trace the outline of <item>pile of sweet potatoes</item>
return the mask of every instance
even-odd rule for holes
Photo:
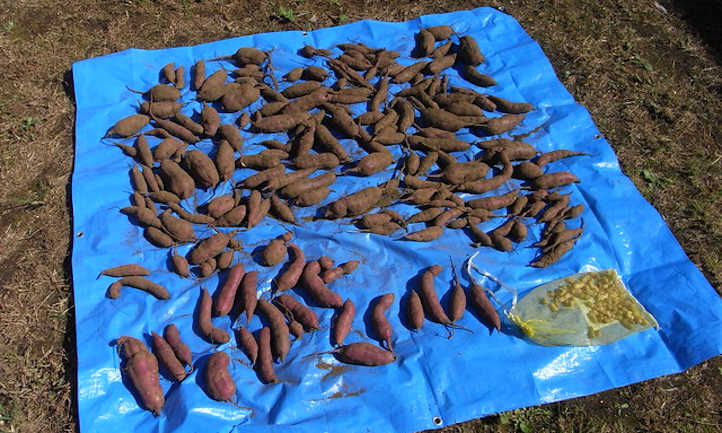
[[[366,342],[343,345],[355,315],[355,303],[338,295],[328,285],[357,268],[357,260],[337,265],[328,256],[309,261],[290,232],[268,241],[261,254],[262,267],[287,263],[273,280],[271,295],[258,297],[258,271],[246,269],[237,256],[252,229],[272,217],[272,224],[303,225],[295,213],[297,208],[315,208],[317,218],[355,224],[361,232],[419,242],[437,241],[450,229],[464,230],[473,244],[504,252],[527,240],[530,225],[543,222],[542,236],[533,246],[542,252],[530,265],[543,268],[557,262],[583,234],[583,224],[571,229],[566,223],[584,213],[584,205],[571,205],[571,194],[559,189],[580,181],[572,172],[547,170],[556,160],[585,154],[563,149],[541,152],[519,139],[502,137],[522,123],[534,106],[480,91],[498,83],[478,69],[486,61],[474,37],[457,35],[449,25],[419,30],[411,61],[396,51],[351,42],[327,49],[304,46],[298,53],[316,63],[284,72],[280,88],[270,53],[246,46],[224,59],[200,59],[193,65],[166,64],[159,72],[161,82],[145,90],[135,113],[112,124],[105,137],[130,158],[131,204],[119,210],[141,227],[148,243],[168,251],[171,271],[183,278],[205,279],[223,270],[225,280],[213,295],[205,288],[200,289],[194,330],[212,345],[229,343],[232,336],[212,323],[212,317],[261,315],[267,325],[253,332],[245,327],[236,327],[236,345],[245,353],[263,383],[277,383],[273,360],[284,362],[294,340],[324,327],[312,309],[286,291],[300,289],[315,307],[336,309],[329,332],[339,361],[370,366],[393,363],[392,330],[385,313],[396,300],[393,292],[382,294],[368,306],[376,345]],[[498,315],[481,287],[462,288],[457,280],[446,312],[439,301],[433,284],[442,267],[433,265],[422,274],[418,290],[411,290],[404,302],[409,329],[420,329],[425,318],[454,329],[468,303],[490,328],[501,329]],[[146,407],[157,415],[164,402],[158,394],[158,366],[141,341],[122,336],[118,341],[129,367],[124,368]],[[162,336],[152,333],[152,346],[162,369],[179,382],[193,369],[193,358],[172,323]],[[173,294],[149,278],[150,270],[131,263],[107,269],[100,274],[117,278],[106,291],[109,298],[118,299],[123,285],[143,290],[162,300]],[[203,375],[209,397],[233,403],[236,390],[230,374],[228,354],[219,350],[205,363]],[[332,188],[340,179],[346,191],[355,179],[373,176],[377,181],[341,194]],[[213,198],[197,204],[198,191],[213,192]],[[480,225],[495,218],[501,222],[486,232]],[[480,137],[472,143],[460,137],[459,132]]]

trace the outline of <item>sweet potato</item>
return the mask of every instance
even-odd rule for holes
[[[565,171],[561,172],[558,172],[546,174],[539,176],[533,180],[534,186],[539,189],[550,189],[575,183],[581,182],[573,173]]]
[[[467,205],[472,208],[482,208],[488,210],[495,210],[510,206],[514,201],[518,195],[520,189],[515,189],[503,195],[485,197],[468,201]]]
[[[575,152],[570,150],[563,149],[559,150],[556,150],[544,153],[537,158],[536,163],[542,169],[546,164],[560,160],[568,157],[590,155],[590,154],[582,152]]]
[[[236,120],[236,124],[239,128],[244,129],[247,125],[251,123],[251,118],[249,113],[247,112],[243,112]]]
[[[212,312],[214,316],[225,316],[231,311],[238,288],[245,274],[245,267],[240,263],[232,266],[227,274],[226,278],[221,287],[216,293],[213,303],[213,307]]]
[[[246,313],[247,322],[249,323],[256,309],[258,297],[257,299],[258,271],[251,271],[246,273],[245,274],[240,285],[239,301],[240,311]]]
[[[215,226],[220,227],[237,227],[241,225],[245,218],[247,213],[247,206],[242,204],[234,207],[223,215],[215,220]]]
[[[307,81],[295,84],[288,87],[281,92],[285,97],[291,99],[296,98],[310,94],[313,91],[321,87],[321,83],[317,81]]]
[[[375,187],[367,187],[359,191],[343,197],[329,204],[324,213],[324,218],[342,218],[348,216],[356,216],[364,213],[375,207],[383,195],[383,189],[377,186]]]
[[[280,191],[280,196],[287,198],[294,198],[308,191],[329,186],[336,180],[336,174],[330,171],[310,179],[303,179],[290,184],[284,187]]]
[[[321,272],[320,276],[322,280],[325,284],[329,284],[344,275],[344,270],[340,267],[333,268],[327,269]]]
[[[460,320],[464,313],[467,303],[466,294],[460,283],[455,267],[452,261],[452,267],[454,278],[454,285],[451,292],[448,317],[453,322]]]
[[[294,162],[297,169],[306,169],[310,168],[317,169],[332,169],[338,166],[340,162],[337,156],[333,153],[329,152],[313,154],[305,154],[297,156]]]
[[[205,60],[199,60],[194,64],[193,71],[193,87],[196,91],[200,89],[205,81],[206,78],[205,73]]]
[[[398,98],[394,105],[394,109],[398,114],[398,122],[397,120],[398,132],[405,133],[414,122],[415,114],[414,108],[410,102],[403,98]]]
[[[296,223],[295,215],[289,206],[281,199],[277,195],[273,194],[270,199],[271,208],[270,211],[272,215],[281,220],[294,224]]]
[[[525,115],[523,114],[506,114],[501,117],[491,118],[486,121],[483,125],[480,125],[486,132],[492,135],[498,135],[511,130],[519,124],[524,119]]]
[[[191,242],[196,239],[193,227],[190,223],[181,219],[173,217],[168,209],[161,214],[160,220],[165,231],[175,239],[180,242]]]
[[[227,233],[219,232],[198,242],[188,255],[188,260],[190,264],[197,265],[219,254],[228,244],[230,237]]]
[[[240,326],[234,330],[236,330],[236,336],[237,344],[242,350],[246,355],[251,363],[252,365],[256,362],[258,354],[258,345],[255,339],[249,330],[242,326]]]
[[[211,321],[211,317],[212,299],[207,289],[201,287],[201,296],[199,301],[198,316],[198,328],[202,337],[212,344],[226,344],[230,339],[228,333],[224,330],[214,326]]]
[[[217,101],[223,96],[225,83],[227,78],[227,72],[222,69],[216,71],[206,78],[203,84],[196,94],[197,99],[204,101]]]
[[[140,131],[144,127],[148,124],[150,117],[144,114],[134,114],[118,121],[114,126],[109,129],[105,135],[105,137],[109,137],[114,136],[126,138],[134,135]]]
[[[407,234],[403,239],[411,241],[426,242],[432,241],[438,239],[443,233],[443,227],[439,226],[433,226],[411,233]]]
[[[324,68],[317,66],[309,66],[304,68],[302,72],[301,78],[305,80],[323,81],[328,77],[329,73]]]
[[[271,383],[276,383],[279,381],[275,373],[273,366],[273,358],[271,348],[271,331],[268,327],[264,327],[258,332],[257,339],[258,353],[256,362],[255,363],[255,368],[262,382],[266,384]]]
[[[455,32],[452,27],[448,25],[436,25],[438,26],[433,26],[425,28],[425,30],[433,35],[436,41],[439,41],[447,39]]]
[[[375,93],[369,104],[369,111],[373,112],[377,112],[381,103],[385,102],[388,94],[389,86],[389,78],[382,78],[377,85],[377,88]]]
[[[446,210],[435,218],[432,223],[433,227],[434,226],[444,227],[450,221],[461,216],[464,212],[464,209],[455,208],[451,208]]]
[[[533,267],[541,268],[549,266],[555,263],[574,246],[579,237],[577,237],[560,243],[553,248],[549,251],[541,256],[536,260],[530,264]]]
[[[343,302],[340,296],[326,287],[319,275],[320,271],[320,264],[316,261],[311,261],[306,264],[303,270],[301,277],[302,283],[310,298],[314,300],[319,306],[326,308],[337,308],[342,306]]]
[[[390,307],[394,300],[395,296],[393,293],[388,293],[379,297],[374,300],[370,317],[371,325],[377,336],[386,343],[386,348],[390,351],[392,351],[391,339],[392,333],[391,325],[385,315],[387,309]]]
[[[578,217],[585,209],[585,205],[581,204],[570,207],[566,210],[563,217],[565,219],[570,219]]]
[[[510,236],[513,241],[519,243],[526,239],[528,232],[526,225],[519,219],[516,219],[510,233]]]
[[[190,367],[191,373],[193,370],[192,354],[189,348],[182,340],[175,324],[169,324],[164,329],[163,336],[165,340],[171,348],[177,359],[183,364]]]
[[[267,318],[271,332],[271,341],[272,353],[283,363],[287,354],[290,349],[290,342],[289,329],[282,313],[272,304],[263,299],[259,299],[257,305],[257,310]]]
[[[485,58],[481,52],[475,39],[471,36],[466,35],[459,38],[458,55],[459,61],[468,65],[477,66],[484,62]]]
[[[284,175],[285,171],[285,167],[281,165],[277,166],[263,170],[245,179],[241,182],[240,186],[251,189],[256,188],[269,181],[277,177]]]
[[[139,108],[141,113],[145,114],[149,114],[151,109],[152,109],[154,115],[160,118],[164,118],[164,119],[172,117],[178,113],[183,106],[183,104],[179,102],[175,101],[155,101],[151,104],[150,102],[143,102]]]
[[[514,167],[513,177],[517,179],[526,180],[530,181],[544,174],[539,166],[534,163],[527,161],[525,161]]]
[[[219,175],[215,165],[211,159],[202,151],[194,149],[189,151],[184,154],[183,161],[184,165],[200,186],[204,188],[214,188],[220,181]]]
[[[261,264],[264,266],[274,266],[280,263],[285,257],[287,253],[287,248],[284,241],[278,238],[270,241],[268,245],[263,249]]]
[[[342,346],[330,352],[334,354],[337,359],[342,362],[347,363],[365,366],[376,366],[389,364],[396,360],[396,356],[391,352],[366,342],[358,342]]]
[[[197,143],[201,139],[195,135],[192,131],[180,124],[170,120],[158,118],[154,116],[151,111],[151,116],[154,122],[161,128],[165,130],[170,134],[188,143]],[[150,131],[147,133],[150,134]]]
[[[150,271],[146,268],[140,265],[134,264],[128,264],[112,267],[101,271],[97,278],[104,275],[112,277],[140,276],[150,276]]]
[[[438,296],[434,287],[434,277],[438,275],[442,270],[441,266],[437,265],[433,265],[426,270],[422,275],[419,288],[420,292],[420,296],[423,304],[426,317],[435,322],[447,325],[452,323],[443,309],[438,299]]]
[[[233,60],[240,65],[261,65],[268,58],[268,54],[256,48],[252,47],[242,47],[237,50],[232,56]]]
[[[417,107],[421,113],[421,118],[425,125],[448,131],[455,132],[462,128],[474,126],[486,126],[491,119],[478,116],[458,116],[445,110],[438,108],[422,108],[420,103]],[[512,127],[516,125],[515,123]]]
[[[359,132],[359,127],[353,120],[349,113],[343,109],[335,105],[324,102],[323,107],[331,117],[326,119],[331,127],[335,130],[349,137],[356,137]]]
[[[307,330],[315,330],[320,329],[319,320],[316,314],[309,308],[292,296],[284,293],[275,298],[274,302],[281,310],[289,315],[293,319],[299,322]]]
[[[132,337],[122,336],[115,340],[125,361],[122,371],[138,394],[139,399],[143,408],[151,411],[155,416],[159,416],[165,401],[162,389],[159,382],[158,365],[156,357],[150,353],[142,342]]]
[[[202,278],[207,278],[211,275],[216,271],[217,267],[216,261],[214,257],[212,257],[200,264],[199,269],[200,274]]]
[[[500,233],[496,232],[492,232],[489,236],[492,242],[492,246],[499,251],[506,252],[512,250],[513,246],[510,240]]]
[[[452,67],[456,60],[457,56],[456,52],[452,54],[446,55],[439,57],[435,58],[432,62],[427,65],[426,70],[428,74],[434,75],[438,74],[448,68]]]
[[[305,264],[306,266],[305,256],[302,250],[294,244],[289,242],[287,246],[293,253],[294,258],[286,270],[275,279],[276,292],[281,292],[294,287],[298,282],[304,270]]]
[[[516,114],[520,114],[528,112],[534,109],[533,105],[526,103],[515,103],[497,96],[491,95],[487,95],[487,98],[491,100],[496,106],[498,111],[506,113]]]
[[[126,276],[114,282],[109,288],[107,294],[109,298],[116,299],[121,296],[120,289],[124,286],[132,287],[149,293],[159,299],[165,300],[170,299],[171,295],[166,288],[142,276]]]
[[[485,292],[484,288],[474,283],[473,283],[469,290],[470,300],[470,304],[474,312],[481,318],[483,323],[491,330],[496,329],[497,331],[501,331],[501,321],[498,313],[491,303]]]
[[[364,156],[358,161],[353,169],[346,171],[346,173],[362,176],[370,176],[382,171],[393,163],[393,155],[387,151],[385,152],[374,152]]]
[[[329,89],[325,87],[321,87],[304,96],[295,99],[287,104],[280,112],[284,114],[304,113],[326,102],[328,98]]]
[[[361,125],[372,125],[379,121],[385,115],[378,111],[369,111],[359,115],[356,119],[356,122]]]
[[[221,401],[231,402],[236,392],[236,387],[228,369],[230,361],[229,355],[224,352],[214,352],[209,357],[203,372],[206,393],[214,400]]]
[[[152,331],[152,336],[153,350],[161,364],[171,375],[177,382],[182,382],[187,375],[186,371],[180,361],[176,356],[168,342],[163,337]]]
[[[175,152],[183,143],[175,139],[171,138],[168,138],[163,140],[154,148],[152,152],[154,160],[161,161],[170,158]]]
[[[346,299],[341,308],[337,313],[331,330],[331,341],[333,346],[342,346],[346,337],[350,332],[353,319],[355,315],[355,305],[350,299]]]
[[[391,82],[395,84],[402,84],[412,80],[416,74],[425,69],[430,62],[426,61],[421,61],[408,66],[403,69],[398,73],[393,76]]]
[[[232,209],[235,205],[235,201],[233,197],[229,195],[223,195],[216,197],[209,202],[206,207],[206,213],[210,216],[214,218],[218,218],[226,213]]]
[[[184,88],[186,83],[185,78],[185,70],[184,66],[180,65],[176,70],[175,73],[175,77],[174,84],[175,88],[180,90]]]
[[[297,113],[284,114],[280,114],[256,120],[252,123],[253,127],[258,131],[267,133],[287,131],[308,120],[310,116],[308,113],[302,112],[295,112]]]
[[[478,86],[483,87],[488,87],[497,85],[496,80],[492,77],[488,75],[480,73],[474,66],[470,65],[466,65],[462,70],[462,76],[468,81]]]
[[[230,83],[225,85],[223,96],[221,98],[221,109],[225,112],[237,112],[249,106],[259,99],[260,95],[260,90],[256,87],[250,84]]]
[[[181,199],[189,198],[195,191],[195,183],[192,177],[176,163],[168,160],[162,160],[160,166],[160,173],[165,186],[168,190],[176,195]]]

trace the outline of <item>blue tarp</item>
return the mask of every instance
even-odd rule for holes
[[[133,49],[76,63],[73,68],[77,109],[75,167],[72,185],[74,232],[73,267],[78,357],[78,403],[81,432],[188,432],[315,432],[324,431],[412,432],[460,422],[506,410],[577,397],[680,371],[722,352],[722,301],[696,267],[690,262],[661,217],[620,170],[616,156],[583,107],[578,105],[559,81],[543,52],[513,18],[488,7],[474,10],[426,16],[404,23],[365,21],[309,32],[280,32],[240,37],[196,46],[150,51]],[[111,124],[135,112],[139,96],[125,88],[146,89],[157,83],[160,68],[171,61],[187,69],[198,60],[228,55],[245,45],[271,51],[277,77],[296,66],[324,63],[321,59],[307,60],[295,54],[306,43],[323,49],[344,42],[360,42],[409,54],[414,44],[413,34],[421,27],[450,23],[458,33],[474,35],[488,61],[479,68],[499,81],[486,92],[536,106],[514,133],[532,133],[524,139],[541,151],[563,148],[589,152],[594,156],[571,158],[549,165],[549,170],[572,170],[583,182],[568,188],[573,204],[584,203],[585,233],[572,252],[555,265],[540,270],[527,266],[537,251],[529,246],[539,238],[540,227],[534,225],[529,238],[509,254],[483,248],[477,263],[523,293],[543,283],[587,268],[616,269],[632,292],[661,326],[602,347],[540,347],[509,333],[489,335],[473,315],[467,313],[459,323],[476,332],[457,331],[451,340],[442,326],[429,322],[416,334],[402,325],[398,299],[416,284],[420,269],[439,262],[445,269],[435,282],[443,295],[451,278],[449,257],[458,265],[474,252],[465,233],[449,229],[441,239],[427,244],[404,242],[388,237],[361,233],[351,225],[332,221],[307,221],[293,228],[297,242],[311,259],[326,254],[341,262],[351,259],[364,261],[356,272],[331,284],[332,289],[355,302],[358,313],[347,342],[369,340],[364,314],[371,298],[394,291],[397,300],[389,311],[397,363],[377,368],[350,366],[341,372],[334,356],[306,357],[330,349],[329,326],[332,311],[315,307],[324,327],[294,343],[286,362],[275,366],[281,383],[262,386],[252,368],[234,361],[229,369],[237,386],[236,404],[252,408],[252,412],[212,400],[201,390],[198,369],[180,385],[161,379],[167,402],[159,419],[141,408],[121,377],[120,360],[112,343],[121,334],[144,338],[174,322],[191,348],[201,371],[208,353],[223,349],[235,359],[246,359],[232,342],[215,348],[194,333],[193,318],[201,284],[213,292],[219,285],[218,274],[202,282],[180,278],[168,271],[168,252],[146,243],[141,229],[117,210],[129,204],[131,160],[100,139]],[[168,287],[173,298],[164,302],[129,288],[118,301],[104,297],[111,278],[95,279],[101,269],[125,263],[141,263],[153,271],[151,279]],[[251,231],[237,235],[245,249],[235,259],[260,272],[259,293],[265,297],[280,266],[265,269],[254,261],[253,251],[287,228],[268,218]],[[390,170],[368,179],[347,176],[339,178],[327,202],[348,192],[389,179]],[[269,138],[244,132],[248,153],[263,149],[251,143]],[[195,198],[185,202],[186,208],[205,202],[214,193],[199,191]],[[206,73],[233,66],[226,62],[210,62]],[[364,154],[352,140],[343,142],[355,157]],[[230,318],[220,317],[213,324],[231,331]],[[454,72],[449,73],[452,83],[471,87]],[[182,109],[188,115],[201,109],[195,101]],[[393,207],[408,217],[414,208],[398,204]],[[213,147],[207,139],[198,146],[208,152]],[[248,328],[258,330],[261,322],[255,317]],[[230,191],[231,184],[224,184],[214,194]],[[253,172],[237,170],[236,181]],[[198,236],[210,233],[206,227],[197,226]],[[182,100],[193,101],[193,93],[186,90]],[[403,57],[398,61],[409,65],[414,59]],[[190,245],[178,248],[184,254]]]

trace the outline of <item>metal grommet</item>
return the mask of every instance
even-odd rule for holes
[[[82,232],[78,232],[76,235],[76,237],[80,238],[83,237],[84,233]]]
[[[432,420],[435,425],[441,425],[442,423],[443,422],[441,417],[437,416],[435,416]]]

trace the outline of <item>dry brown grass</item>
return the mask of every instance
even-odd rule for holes
[[[129,0],[120,2],[29,0],[6,4],[0,22],[0,67],[4,78],[0,93],[0,227],[3,243],[0,252],[0,386],[0,431],[76,431],[75,360],[70,267],[69,175],[72,171],[74,102],[69,72],[72,62],[133,47],[150,49],[194,44],[250,33],[300,28],[312,29],[360,19],[405,20],[424,14],[483,6],[474,1],[432,1],[404,2],[327,0],[319,2],[280,0],[276,2],[168,1]],[[484,3],[507,8],[542,46],[565,85],[589,111],[617,152],[624,170],[664,217],[691,258],[720,292],[722,284],[722,175],[722,147],[720,138],[722,78],[719,66],[695,30],[672,13],[662,13],[649,1],[619,0],[613,4],[589,0],[514,1]],[[719,431],[722,381],[722,363],[719,357],[687,372],[572,401],[522,410],[446,428],[450,432],[514,431],[617,432],[625,431],[696,432]],[[673,12],[670,2],[659,2]]]

